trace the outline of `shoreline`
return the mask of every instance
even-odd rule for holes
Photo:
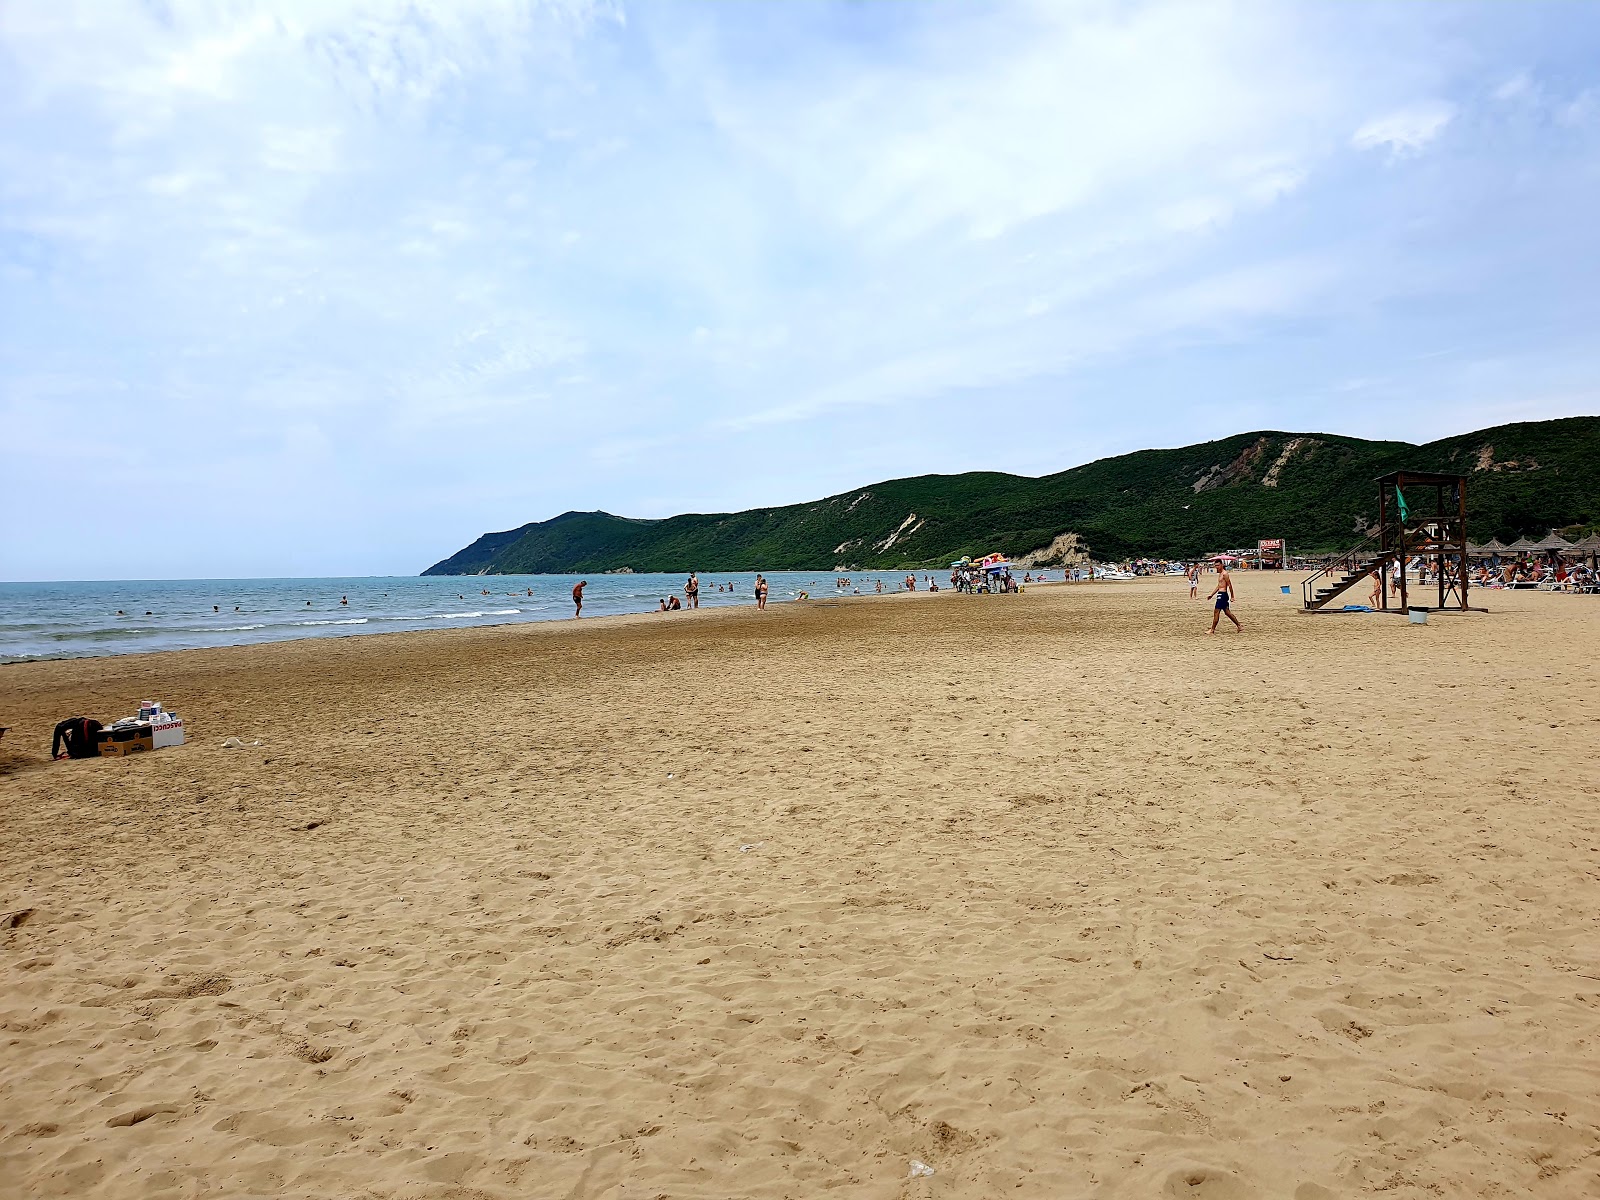
[[[7,605],[5,592],[0,592],[0,660],[1,667],[84,658],[97,659],[301,641],[337,640],[401,632],[437,631],[560,623],[573,619],[564,576],[561,582],[555,593],[511,592],[484,597],[404,589],[411,579],[378,579],[387,592],[362,592],[351,579],[312,580],[331,586],[330,597],[347,588],[352,602],[313,608],[284,603],[285,595],[305,596],[299,580],[251,580],[258,594],[237,597],[206,587],[210,580],[112,581],[111,587],[134,590],[134,584],[152,582],[170,594],[132,600],[120,595],[98,597],[89,605],[81,595],[24,596]],[[681,580],[626,577],[644,584],[646,590],[621,593],[590,590],[583,620],[665,615],[655,607],[661,594],[678,595]],[[814,601],[838,594],[815,579],[798,580],[777,575],[769,608],[796,602],[798,592],[810,590]],[[734,593],[702,588],[701,609],[674,609],[675,613],[756,607],[753,595]],[[250,607],[222,613],[212,598],[226,606],[239,597]],[[130,611],[105,615],[99,607],[125,603]],[[486,611],[448,611],[458,604],[483,606]],[[159,612],[136,615],[152,599]],[[52,643],[69,643],[60,649],[42,650]]]
[[[177,647],[144,651],[130,651],[100,654],[77,654],[0,663],[0,671],[16,668],[41,668],[77,662],[91,663],[159,659],[175,655],[187,656],[310,645],[331,645],[380,639],[452,636],[498,631],[597,626],[604,623],[609,627],[644,623],[656,618],[698,618],[760,612],[753,600],[747,604],[726,604],[667,612],[652,610],[624,613],[603,613],[575,618],[571,616],[422,629],[382,629],[333,635],[311,635],[202,647]],[[958,594],[943,588],[939,593],[915,592],[829,596],[770,601],[767,612],[777,612],[792,606],[800,608],[844,602]]]
[[[20,658],[0,664],[0,673],[12,668],[76,661],[102,661],[112,659],[131,659],[174,654],[199,654],[213,651],[307,643],[337,643],[341,641],[432,633],[463,633],[475,630],[518,628],[565,624],[574,619],[569,615],[518,620],[482,621],[472,624],[418,628],[375,629],[337,633],[306,634],[207,646],[182,646],[148,650],[115,650],[102,653],[65,653],[57,655]],[[826,592],[803,600],[795,598],[773,599],[768,608],[774,610],[793,605],[804,606],[896,597],[961,594],[950,587],[941,587],[937,593],[918,588],[918,592],[850,593]],[[670,614],[651,609],[618,613],[596,613],[579,619],[589,622],[631,620],[714,612],[732,612],[756,609],[753,599],[746,603],[714,603],[699,609],[684,608]],[[1158,582],[1171,582],[1167,576],[1155,576],[1124,580],[1035,580],[1019,586],[1022,591],[1039,587],[1130,584],[1147,585]],[[341,621],[331,620],[320,625],[338,625]]]

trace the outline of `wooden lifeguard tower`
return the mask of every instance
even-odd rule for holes
[[[1398,596],[1392,599],[1388,588],[1382,589],[1380,608],[1385,611],[1424,608],[1432,610],[1468,610],[1469,568],[1466,529],[1466,475],[1408,471],[1397,471],[1379,477],[1379,521],[1367,539],[1303,582],[1303,600],[1306,611],[1324,610],[1328,603],[1376,571],[1387,574],[1400,563]],[[1412,604],[1405,564],[1422,558],[1436,584],[1435,603]]]

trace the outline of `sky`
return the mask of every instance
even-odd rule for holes
[[[1422,441],[1506,422],[1600,411],[1600,5],[1232,2],[635,4],[508,0],[5,0],[0,5],[0,580],[414,574],[482,534],[578,508],[645,517],[800,502],[895,476],[986,468],[1038,475],[1142,447],[1180,445],[1260,428]]]

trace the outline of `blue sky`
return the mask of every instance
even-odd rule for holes
[[[799,501],[894,476],[985,467],[1041,474],[1110,454],[1266,427],[1421,440],[1508,421],[1600,412],[1600,5],[1403,3],[625,4],[351,0],[213,3],[7,0],[0,21],[0,579],[414,573],[478,535],[576,507],[647,517]],[[133,530],[91,523],[143,511],[157,515]]]

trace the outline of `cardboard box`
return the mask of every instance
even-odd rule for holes
[[[163,748],[182,745],[184,741],[184,730],[182,720],[169,718],[163,713],[163,719],[152,722],[153,748]]]
[[[141,735],[120,740],[105,740],[100,743],[100,754],[104,757],[122,757],[153,750],[154,746],[153,736],[146,732]]]

